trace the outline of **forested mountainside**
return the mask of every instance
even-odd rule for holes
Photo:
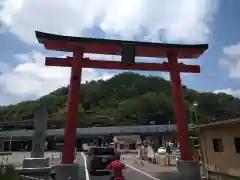
[[[160,77],[148,76],[148,77],[134,73],[127,72],[119,74],[106,81],[101,80],[88,82],[82,86],[81,95],[81,99],[80,99],[82,107],[79,107],[79,118],[85,126],[103,126],[126,125],[131,125],[138,124],[138,119],[140,114],[157,113],[160,118],[156,121],[161,121],[161,119],[166,119],[171,120],[174,124],[175,120],[172,106],[171,91],[171,87],[170,82]],[[221,117],[225,118],[230,117],[239,116],[240,112],[240,100],[224,93],[217,94],[211,93],[201,93],[183,86],[183,91],[185,99],[185,107],[190,121],[194,111],[191,107],[194,102],[198,102],[197,113],[200,122],[205,122],[211,119]],[[37,107],[42,106],[46,106],[49,114],[49,120],[63,120],[66,118],[67,102],[67,95],[68,91],[67,87],[63,87],[35,101],[26,101],[15,105],[5,106],[0,108],[0,121],[21,121],[31,119]],[[102,116],[107,116],[113,118],[93,118],[96,117],[100,117]]]

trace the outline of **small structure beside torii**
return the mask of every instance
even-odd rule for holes
[[[114,136],[113,141],[115,145],[115,147],[117,150],[118,151],[123,151],[136,150],[137,147],[136,146],[138,142],[141,142],[141,136],[139,135],[129,135],[127,136]]]
[[[240,118],[236,118],[234,119],[213,121],[203,124],[199,124],[194,127],[198,136],[201,151],[202,161],[202,167],[204,171],[206,176],[212,179],[238,179],[240,176],[240,163],[239,159],[240,151],[240,130],[239,132],[240,124]]]

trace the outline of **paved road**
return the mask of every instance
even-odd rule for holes
[[[148,174],[155,178],[163,180],[177,180],[179,175],[177,170],[175,166],[163,166],[149,163],[145,161],[139,160],[140,159],[136,158],[136,155],[131,154],[127,154],[123,156],[123,162],[133,168],[135,168]]]
[[[149,164],[144,163],[144,166],[139,163],[139,164],[134,163],[135,157],[134,155],[124,155],[124,159],[123,161],[126,165],[127,168],[124,172],[124,176],[126,180],[177,180],[177,171],[175,167],[164,168],[157,165]],[[85,178],[87,180],[108,180],[110,179],[110,175],[99,176],[101,175],[92,176],[85,172],[85,170],[87,171],[85,167],[85,162],[84,164],[85,159],[84,157],[80,155],[79,158],[78,162],[81,168],[80,167],[80,172],[79,174],[81,178],[81,180]],[[84,175],[83,171],[84,172],[86,173]]]
[[[136,155],[132,154],[127,154],[122,157],[124,157],[123,161],[126,165],[127,167],[125,171],[124,172],[124,176],[126,180],[177,180],[177,172],[175,167],[162,167],[158,165],[154,165],[146,162],[143,163],[139,160],[136,161]],[[110,179],[110,175],[106,175],[102,176],[100,174],[95,176],[91,176],[88,172],[86,166],[86,162],[85,158],[82,153],[78,153],[78,158],[77,162],[79,165],[79,174],[80,180],[108,180]],[[30,156],[30,152],[13,152],[13,154],[12,155],[8,157],[8,163],[14,164],[17,168],[18,167],[22,165],[22,161],[24,157],[28,157]],[[60,153],[58,152],[45,152],[45,157],[50,157],[52,165],[61,163],[60,162]],[[53,160],[52,158],[53,155]]]
[[[83,153],[78,153],[77,162],[79,166],[79,177],[80,179],[78,180],[87,180],[86,175],[87,175],[88,178],[89,174],[86,174],[86,169],[85,166],[86,168],[85,163],[86,163],[83,155],[81,154]],[[87,179],[89,180],[89,178]]]

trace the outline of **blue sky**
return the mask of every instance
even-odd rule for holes
[[[186,74],[182,75],[182,82],[189,87],[199,91],[224,92],[240,97],[240,25],[238,20],[239,14],[240,1],[232,0],[225,1],[217,0],[180,0],[176,1],[172,0],[104,0],[100,1],[94,0],[73,0],[69,1],[61,0],[43,1],[31,0],[0,0],[0,14],[1,18],[0,43],[0,83],[1,87],[0,92],[0,104],[5,105],[19,102],[25,100],[35,99],[52,91],[68,84],[70,70],[67,68],[44,67],[44,56],[63,56],[67,54],[46,51],[43,47],[37,44],[34,34],[34,30],[38,30],[53,33],[68,35],[117,39],[124,39],[145,41],[190,44],[209,43],[209,50],[197,60],[189,60],[185,63],[198,64],[201,66],[201,73],[196,75],[190,74]],[[120,71],[97,70],[89,69],[83,71],[83,81],[90,80],[107,79]],[[141,74],[161,76],[168,79],[168,74],[164,73],[140,72]],[[93,58],[100,59],[113,59],[110,57],[95,55],[89,55]],[[139,59],[142,61],[151,61],[156,62],[156,59]]]

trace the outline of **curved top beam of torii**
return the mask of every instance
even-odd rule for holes
[[[208,44],[185,45],[179,44],[155,43],[144,42],[134,41],[128,41],[114,40],[94,38],[78,37],[66,36],[47,33],[36,31],[35,33],[39,43],[44,44],[45,48],[51,50],[64,51],[69,52],[73,52],[75,48],[79,47],[84,49],[84,53],[100,54],[113,55],[122,55],[122,46],[125,44],[130,44],[134,46],[135,50],[135,56],[140,57],[152,57],[163,58],[167,57],[167,53],[172,52],[178,52],[178,59],[185,59],[198,58],[202,54],[208,49]]]

